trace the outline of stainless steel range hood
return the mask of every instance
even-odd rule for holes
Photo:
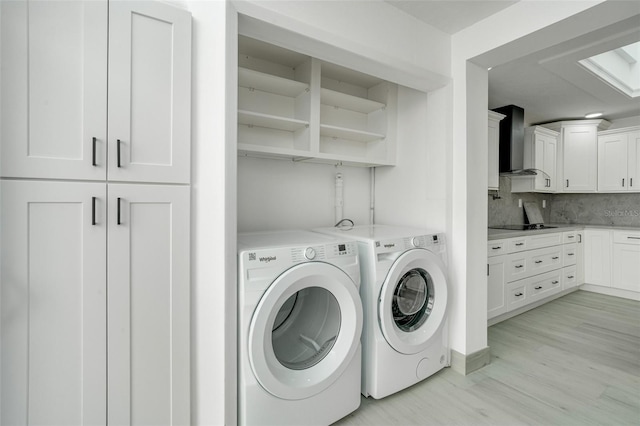
[[[523,167],[524,153],[524,109],[514,105],[508,105],[492,110],[506,116],[500,121],[499,148],[499,168],[500,176],[517,177],[535,177],[541,170],[533,169],[526,169]]]

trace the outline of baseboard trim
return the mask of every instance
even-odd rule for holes
[[[632,291],[597,285],[589,284],[584,284],[580,286],[580,290],[592,292],[606,295],[629,299],[632,300],[640,301],[640,293]]]
[[[483,349],[467,355],[462,354],[454,350],[451,350],[451,368],[460,374],[467,375],[482,368],[490,363],[491,356],[489,346]]]

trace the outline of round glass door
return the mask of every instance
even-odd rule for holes
[[[307,398],[327,389],[345,370],[350,364],[358,350],[363,321],[362,308],[357,286],[345,272],[335,266],[321,262],[309,262],[294,266],[279,276],[267,289],[256,307],[249,326],[248,349],[251,366],[255,377],[263,388],[279,398],[295,400]]]
[[[433,280],[428,272],[420,268],[416,268],[405,273],[400,279],[394,291],[392,305],[393,318],[395,323],[399,329],[405,332],[411,332],[417,329],[424,324],[433,309],[434,299],[434,291]]]
[[[381,288],[378,310],[379,320],[382,333],[387,343],[397,351],[406,354],[414,354],[427,348],[431,340],[445,323],[448,300],[448,288],[444,265],[437,255],[427,250],[417,248],[408,251],[399,256],[393,264]]]

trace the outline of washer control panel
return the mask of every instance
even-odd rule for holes
[[[444,240],[445,238],[443,233],[439,233],[437,234],[422,235],[416,236],[376,241],[376,253],[379,254],[397,252],[402,252],[409,249],[416,248],[424,248],[438,253],[444,246]]]

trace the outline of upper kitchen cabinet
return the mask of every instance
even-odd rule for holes
[[[558,187],[557,170],[558,145],[559,133],[541,126],[533,126],[525,129],[524,150],[524,168],[531,168],[539,171],[534,179],[514,179],[512,182],[512,192],[540,192],[551,193],[556,192]]]
[[[558,172],[560,183],[557,187],[557,192],[578,192],[585,193],[597,191],[598,155],[598,131],[607,129],[611,124],[605,120],[578,120],[574,121],[564,121],[544,124],[543,126],[560,133],[560,155]]]
[[[238,149],[240,155],[292,159],[296,161],[306,161],[367,166],[390,165],[395,162],[395,118],[397,89],[396,85],[368,75],[341,67],[246,36],[239,36],[238,69]]]
[[[186,11],[155,2],[58,1],[2,2],[1,30],[3,71],[0,86],[2,93],[2,131],[1,174],[5,177],[26,177],[64,179],[114,180],[144,182],[188,183],[190,154],[190,66],[191,18]]]
[[[499,190],[499,138],[500,128],[499,124],[501,120],[505,118],[505,115],[492,111],[488,111],[488,190]]]
[[[613,192],[640,191],[640,127],[633,127],[600,132],[598,138],[598,192]]]

